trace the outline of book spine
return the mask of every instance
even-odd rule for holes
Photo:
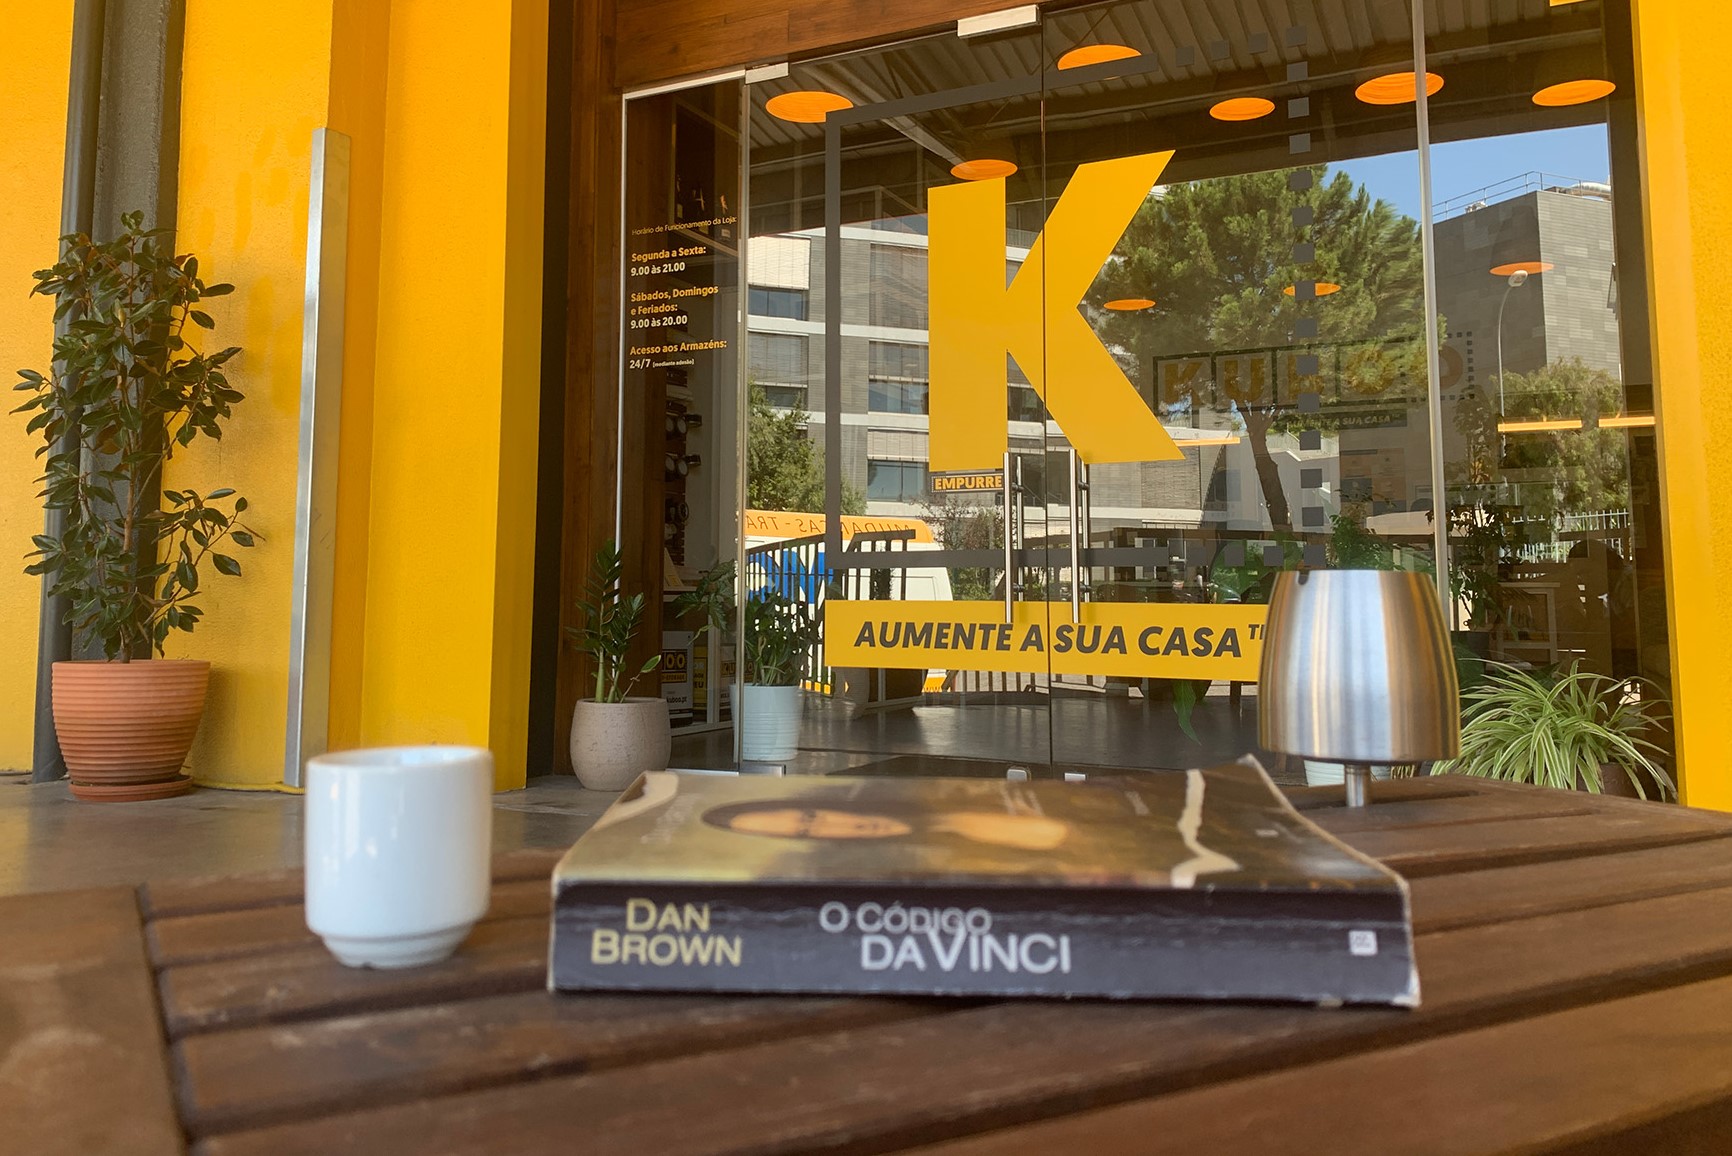
[[[1417,1004],[1418,992],[1404,896],[1394,891],[1322,893],[988,889],[747,887],[659,884],[626,886],[565,883],[556,895],[548,986],[556,990],[631,990],[1273,999]]]

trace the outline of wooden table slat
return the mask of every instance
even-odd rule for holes
[[[1430,800],[1390,801],[1350,810],[1343,807],[1309,813],[1307,817],[1339,836],[1370,831],[1408,830],[1419,828],[1485,822],[1512,821],[1530,822],[1542,818],[1558,818],[1601,814],[1578,803],[1568,794],[1539,803],[1498,794],[1479,794]]]
[[[1422,878],[1411,883],[1415,929],[1429,932],[1608,905],[1732,885],[1732,839],[1715,839],[1618,853]]]
[[[1487,1028],[1441,1040],[1322,1063],[920,1150],[927,1156],[1046,1156],[1051,1153],[1145,1151],[1148,1138],[1158,1136],[1163,1150],[1182,1152],[1254,1151],[1261,1156],[1310,1156],[1319,1152],[1390,1152],[1392,1135],[1406,1138],[1399,1150],[1419,1156],[1482,1156],[1487,1153],[1568,1152],[1578,1156],[1644,1153],[1725,1153],[1732,1138],[1732,979],[1719,979]]]
[[[1732,972],[1732,889],[1725,888],[1421,936],[1419,958],[1425,1000],[1420,1010],[1355,1009],[1332,1012],[1290,1007],[1018,1002],[761,1044],[593,1074],[549,1079],[214,1137],[200,1149],[210,1155],[376,1152],[389,1144],[454,1154],[487,1152],[500,1135],[511,1134],[514,1151],[682,1154],[864,1148],[882,1150],[1060,1114],[1465,1029]],[[701,1125],[671,1105],[702,1103]]]
[[[1701,840],[1727,838],[1727,829],[1722,824],[1700,820],[1694,812],[1656,807],[1651,813],[1645,808],[1633,813],[1599,813],[1559,817],[1541,817],[1518,822],[1497,821],[1390,830],[1367,830],[1342,833],[1341,838],[1357,849],[1380,860],[1409,878],[1413,878],[1679,844]],[[1334,818],[1333,812],[1312,812],[1310,817],[1329,830]]]
[[[1487,795],[1493,793],[1486,788],[1484,781],[1464,776],[1424,776],[1375,781],[1372,786],[1372,803],[1378,805],[1409,801],[1434,801]],[[1343,808],[1344,788],[1340,785],[1283,788],[1283,793],[1297,810],[1304,812]]]
[[[148,931],[153,964],[161,968],[318,946],[321,941],[308,929],[303,905],[297,902],[160,918],[151,922]],[[546,918],[552,901],[548,880],[538,878],[495,884],[485,921],[533,916]]]
[[[135,891],[131,887],[0,897],[0,1123],[0,1150],[31,1154],[124,1152],[134,1156],[169,1156],[183,1151],[149,963],[146,956]]]
[[[300,870],[290,870],[250,876],[203,878],[147,883],[141,890],[141,907],[150,920],[209,912],[227,912],[265,906],[300,902],[304,893],[304,876]],[[497,855],[493,862],[493,878],[495,882],[549,878],[563,851],[538,849],[526,849]]]
[[[496,920],[479,924],[451,959],[437,966],[396,971],[344,967],[319,944],[278,953],[169,968],[158,976],[165,1022],[171,1038],[195,1031],[295,1020],[537,989],[545,986],[547,918],[539,916]]]
[[[836,998],[627,995],[550,998],[534,992],[364,1014],[316,1022],[201,1034],[183,1040],[175,1048],[182,1073],[182,1113],[189,1132],[196,1136],[510,1082],[643,1063],[662,1058],[965,1009],[972,1005],[959,1001]]]

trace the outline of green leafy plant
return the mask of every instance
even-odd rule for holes
[[[1330,565],[1335,568],[1351,569],[1395,570],[1399,568],[1393,546],[1365,527],[1365,509],[1361,506],[1350,506],[1331,516],[1331,536],[1327,548]]]
[[[1652,687],[1640,680],[1622,680],[1580,669],[1577,662],[1555,675],[1536,673],[1501,663],[1487,662],[1485,680],[1465,694],[1460,758],[1435,764],[1436,773],[1458,773],[1565,789],[1580,787],[1597,794],[1603,790],[1602,767],[1620,768],[1644,798],[1651,783],[1664,796],[1676,793],[1672,780],[1651,755],[1664,755],[1660,747],[1641,736],[1660,719],[1657,700],[1640,696]]]
[[[702,572],[692,590],[682,593],[673,604],[674,613],[681,618],[693,612],[702,613],[705,627],[726,632],[734,609],[735,561],[729,560]]]
[[[592,656],[596,664],[595,701],[601,703],[623,703],[639,678],[656,668],[662,659],[659,653],[644,662],[638,670],[626,677],[627,656],[645,613],[645,595],[622,595],[623,559],[615,541],[608,540],[598,548],[579,608],[583,616],[583,625],[566,629],[577,649]]]
[[[26,428],[45,439],[36,456],[46,458],[40,495],[48,509],[65,512],[63,533],[36,535],[26,573],[48,576],[49,594],[68,599],[67,619],[79,646],[95,646],[108,660],[132,660],[161,654],[171,630],[193,631],[204,613],[195,602],[205,562],[223,575],[239,576],[241,565],[226,547],[252,548],[256,535],[240,520],[248,503],[229,488],[200,492],[160,488],[166,464],[199,436],[220,440],[221,426],[243,395],[229,384],[222,368],[241,351],[236,346],[202,353],[187,340],[187,325],[208,330],[216,325],[199,303],[232,292],[232,286],[201,281],[196,257],[172,254],[165,230],[144,230],[140,212],[123,215],[123,234],[100,244],[82,233],[65,236],[60,263],[35,273],[32,293],[56,299],[55,319],[70,318],[65,334],[55,340],[49,374],[23,369],[15,389],[31,396],[12,412],[31,414]]]
[[[821,627],[815,619],[808,617],[806,604],[795,602],[772,590],[756,593],[747,601],[745,611],[745,658],[746,682],[763,686],[798,686],[804,678],[810,652],[819,639]]]

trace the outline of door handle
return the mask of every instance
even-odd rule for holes
[[[1015,588],[1014,577],[1015,523],[1017,503],[1016,496],[1020,488],[1019,484],[1013,484],[1013,454],[1007,450],[1004,455],[1004,466],[1001,479],[1004,501],[1004,592],[1006,621],[1007,625],[1014,623],[1014,598]],[[1019,459],[1015,464],[1020,467]]]
[[[1083,578],[1081,569],[1082,555],[1079,533],[1079,517],[1084,499],[1083,495],[1084,489],[1080,465],[1075,447],[1069,449],[1072,490],[1068,511],[1070,560],[1072,624],[1080,624]]]

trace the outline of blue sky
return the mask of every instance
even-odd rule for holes
[[[1536,170],[1552,176],[1604,182],[1610,178],[1606,128],[1594,125],[1439,144],[1433,147],[1433,194],[1436,203]],[[1332,164],[1330,168],[1344,170],[1378,197],[1393,202],[1402,212],[1417,219],[1420,215],[1417,153],[1407,152]]]

